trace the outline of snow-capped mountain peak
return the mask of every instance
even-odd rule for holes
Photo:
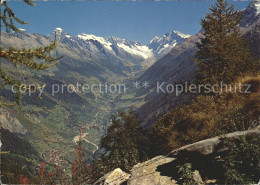
[[[94,36],[96,35],[81,33],[83,34],[78,35],[77,38],[77,39],[81,40],[88,41],[92,40],[97,41],[107,49],[110,50],[112,50],[111,46],[112,44],[104,38],[102,37]]]
[[[190,37],[192,35],[186,34],[184,34],[179,31],[173,31],[173,33],[174,33],[181,37],[185,39]]]
[[[257,16],[259,13],[260,15],[260,0],[252,0],[248,7],[246,8],[249,9],[255,14],[253,15]]]
[[[260,0],[252,0],[249,4],[247,8],[244,11],[243,9],[243,14],[241,26],[247,26],[254,22],[254,21],[258,16],[259,18],[260,10]]]
[[[63,29],[59,27],[57,28],[55,28],[53,32],[57,34],[61,34],[63,31]]]
[[[146,59],[153,56],[153,54],[151,50],[146,46],[143,46],[138,43],[136,43],[133,45],[126,44],[122,43],[118,43],[117,46],[121,48],[127,52],[134,55],[138,55],[144,58],[145,59]]]
[[[256,11],[257,15],[260,14],[260,1],[259,0],[254,2],[255,4]]]
[[[189,37],[190,37],[190,35],[184,34],[178,31],[172,31],[172,32],[164,34],[162,37],[155,36],[149,43],[147,46],[150,49],[157,55],[162,55],[167,53],[174,47],[179,43],[181,42],[185,39]]]
[[[255,9],[256,15],[260,14],[260,0],[256,0],[252,1],[252,3],[253,4]]]
[[[149,43],[148,45],[154,43],[152,42],[157,42],[160,38],[157,36],[155,36]]]
[[[179,43],[190,36],[182,33],[178,31],[173,31],[164,35],[161,37],[155,36],[147,45],[143,45],[136,41],[132,41],[127,39],[124,39],[113,36],[105,38],[91,34],[82,33],[76,36],[76,38],[71,37],[70,35],[66,33],[60,28],[56,28],[54,31],[57,35],[62,37],[66,43],[66,41],[72,41],[75,43],[77,42],[81,47],[86,48],[91,52],[98,52],[103,54],[107,56],[108,54],[111,55],[121,57],[123,56],[131,60],[131,57],[138,58],[143,60],[161,57],[164,54],[166,54],[174,47]]]
[[[60,38],[58,37],[70,39],[71,37],[71,35],[70,35],[63,30],[62,28],[58,27],[59,28],[55,28],[53,32],[53,36],[55,33],[56,37],[57,37]]]
[[[104,47],[108,50],[111,51],[118,52],[118,50],[123,50],[128,53],[132,55],[135,55],[143,58],[146,59],[152,56],[153,53],[152,52],[147,46],[142,46],[140,43],[132,41],[125,39],[123,39],[113,36],[106,38],[96,36],[91,34],[86,34],[84,33],[77,36],[77,39],[85,41],[89,41],[93,40],[98,42]]]
[[[22,28],[18,28],[20,32],[27,32],[27,30]]]

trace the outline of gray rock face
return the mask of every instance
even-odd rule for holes
[[[247,137],[248,136],[252,136],[250,135],[256,134],[260,136],[260,127],[258,127],[255,129],[244,131],[240,131],[217,137],[212,138],[204,140],[188,145],[185,146],[173,151],[169,154],[169,156],[174,157],[178,155],[183,152],[196,152],[202,155],[208,155],[214,153],[222,152],[226,150],[228,150],[228,148],[222,147],[220,145],[221,141],[225,138],[232,140],[236,140],[242,137],[243,136]]]
[[[116,168],[116,169],[102,177],[93,185],[119,185],[125,182],[129,179],[130,176],[131,175],[124,172],[119,168]]]
[[[8,111],[2,108],[0,110],[0,119],[1,127],[10,131],[11,132],[13,132],[21,134],[27,134],[28,132],[20,122],[16,118],[12,117]]]
[[[163,176],[157,171],[156,170],[158,166],[172,162],[175,159],[163,156],[158,156],[148,161],[135,165],[131,171],[131,177],[126,184],[131,185],[172,185],[177,184],[176,181],[171,178],[172,177]]]

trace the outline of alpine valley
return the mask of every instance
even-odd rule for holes
[[[89,34],[83,33],[74,37],[61,28],[56,28],[53,32],[47,35],[43,35],[36,33],[32,34],[27,32],[9,34],[1,32],[1,46],[6,47],[26,48],[45,46],[52,42],[56,37],[61,39],[56,51],[50,53],[56,57],[64,56],[59,60],[59,64],[44,71],[30,72],[26,69],[21,69],[21,74],[26,82],[30,84],[38,84],[45,87],[39,98],[38,94],[24,95],[22,101],[22,111],[17,107],[6,107],[0,109],[0,121],[2,125],[1,140],[12,154],[9,159],[15,158],[26,161],[24,165],[30,174],[29,166],[38,166],[40,159],[53,164],[71,165],[75,155],[75,149],[79,140],[79,129],[84,127],[83,140],[83,148],[85,156],[88,160],[96,159],[102,151],[98,149],[100,140],[104,136],[111,122],[110,116],[123,109],[127,109],[132,106],[136,109],[144,128],[150,128],[157,119],[173,109],[191,101],[197,95],[185,94],[178,95],[156,92],[157,83],[164,82],[174,84],[188,82],[192,82],[194,77],[196,68],[192,59],[198,49],[196,45],[202,35],[203,29],[195,35],[188,35],[175,30],[160,37],[156,35],[147,45],[142,45],[138,42],[113,36],[105,38]],[[240,27],[243,37],[248,39],[251,49],[257,57],[260,57],[260,7],[258,1],[252,1],[243,12],[242,21]],[[126,93],[112,93],[92,92],[84,93],[77,91],[76,84],[103,84],[103,86],[113,84],[125,84]],[[9,101],[14,101],[13,93],[8,89],[1,89],[1,97]],[[18,75],[7,62],[2,61],[2,65],[14,75]],[[66,87],[64,91],[58,91],[53,95],[53,87],[60,88],[62,85]],[[148,82],[147,87],[143,88],[135,88],[138,81],[142,87],[144,82]],[[26,147],[31,154],[25,155],[22,147]],[[11,146],[15,142],[17,147]]]
[[[17,134],[31,143],[45,160],[58,162],[59,158],[50,157],[53,150],[57,151],[57,156],[62,155],[62,161],[69,161],[72,156],[77,142],[80,127],[85,127],[84,141],[86,141],[85,151],[89,159],[93,158],[95,152],[98,148],[99,139],[103,136],[110,123],[110,115],[121,109],[129,108],[130,106],[139,107],[145,102],[144,98],[136,96],[134,92],[128,93],[94,93],[91,91],[88,93],[77,92],[76,84],[87,85],[100,84],[106,85],[113,84],[125,84],[127,88],[133,88],[133,81],[146,71],[154,62],[165,55],[173,48],[178,46],[186,39],[190,37],[177,31],[173,31],[160,37],[157,36],[146,45],[142,45],[138,42],[119,38],[113,36],[105,38],[83,33],[74,37],[65,32],[62,28],[57,28],[49,35],[32,34],[25,31],[21,33],[17,33],[9,35],[2,31],[2,46],[7,47],[14,46],[20,48],[26,46],[27,48],[34,47],[45,46],[52,42],[55,36],[61,39],[58,47],[56,51],[51,54],[54,56],[63,56],[58,65],[40,73],[33,72],[28,74],[26,70],[22,71],[27,74],[24,78],[30,84],[46,85],[40,99],[36,94],[23,96],[22,104],[22,111],[11,107],[7,107],[1,110],[1,115],[0,119],[3,128],[8,130],[14,134]],[[4,88],[1,95],[9,100],[13,100],[12,92]],[[70,85],[75,85],[53,94],[54,86]],[[10,72],[13,68],[3,61],[2,65],[6,65]]]

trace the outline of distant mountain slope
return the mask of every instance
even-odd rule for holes
[[[138,113],[142,119],[145,126],[149,127],[155,122],[157,118],[163,115],[172,109],[190,101],[194,97],[186,94],[182,94],[176,97],[175,93],[172,94],[156,93],[157,81],[160,85],[163,82],[172,84],[176,84],[181,83],[187,81],[192,81],[195,74],[195,68],[194,64],[191,60],[195,53],[197,49],[196,44],[201,36],[201,32],[196,35],[188,38],[175,47],[166,55],[154,63],[141,77],[136,80],[141,81],[148,81],[150,85],[148,88],[137,91],[136,96],[139,97],[144,97],[146,103],[145,103],[138,109]],[[260,57],[260,1],[252,1],[249,5],[243,12],[241,27],[241,31],[244,37],[249,40],[250,47],[256,56]]]
[[[163,92],[157,93],[157,83],[161,84],[165,81],[165,85],[161,86],[165,89],[165,87],[168,83],[175,84],[187,81],[191,81],[195,74],[195,68],[194,64],[191,60],[191,58],[196,52],[197,48],[195,43],[199,40],[200,33],[187,39],[182,43],[178,46],[173,48],[170,53],[166,55],[154,63],[138,80],[141,81],[148,81],[150,85],[148,89],[138,91],[136,96],[145,96],[146,103],[138,109],[138,113],[143,120],[143,124],[147,127],[151,126],[155,122],[157,118],[173,108],[191,100],[192,97],[182,94],[180,96],[176,96],[175,93],[171,94],[164,94]]]
[[[1,178],[0,182],[6,184],[16,184],[20,183],[19,178],[20,180],[20,175],[24,175],[31,178],[35,176],[36,174],[35,168],[39,165],[36,161],[38,161],[41,159],[39,154],[35,150],[29,142],[25,140],[11,132],[2,128],[1,129],[1,151],[6,151],[10,152],[6,154],[1,154]]]

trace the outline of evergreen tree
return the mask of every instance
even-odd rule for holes
[[[34,48],[28,48],[18,49],[11,47],[8,48],[0,47],[0,60],[6,61],[13,66],[16,71],[16,74],[12,74],[12,72],[6,70],[4,65],[0,64],[0,88],[14,86],[16,91],[16,102],[19,106],[21,102],[22,95],[18,88],[21,86],[23,77],[20,72],[20,67],[23,67],[27,69],[32,70],[40,71],[53,66],[57,64],[59,58],[55,58],[49,55],[49,52],[53,50],[57,47],[58,42],[55,37],[55,41],[48,46],[44,47]],[[1,11],[0,12],[0,16],[1,28],[4,27],[6,32],[10,35],[13,32],[21,32],[21,30],[16,27],[15,23],[23,24],[27,24],[27,23],[18,18],[14,13],[8,6],[7,1],[1,1],[0,6]],[[36,90],[28,85],[23,85],[23,90],[28,92]],[[22,0],[27,4],[31,6],[35,5],[33,0]],[[10,104],[5,102],[0,101],[0,106],[9,105],[13,105],[13,103]],[[1,30],[0,37],[3,35]]]
[[[210,8],[210,12],[201,22],[203,29],[203,36],[198,44],[198,50],[195,56],[195,62],[198,68],[197,71],[196,81],[199,83],[208,84],[215,84],[221,82],[228,83],[232,83],[236,78],[245,74],[258,72],[259,68],[259,62],[253,56],[250,51],[247,43],[241,36],[239,27],[241,16],[239,12],[235,10],[233,5],[227,3],[227,0],[217,0],[216,4]]]
[[[145,139],[141,125],[139,120],[137,116],[131,108],[128,112],[121,111],[118,116],[112,116],[112,123],[108,129],[106,136],[102,137],[100,145],[105,151],[100,160],[94,164],[94,175],[97,178],[112,170],[116,168],[120,168],[125,171],[129,171],[135,164],[146,159],[145,150]]]

